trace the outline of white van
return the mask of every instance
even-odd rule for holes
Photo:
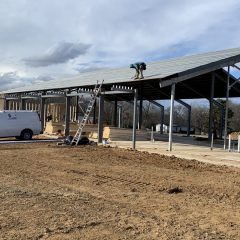
[[[31,140],[33,135],[41,134],[42,133],[41,122],[38,113],[33,111],[14,111],[7,110],[3,111],[0,111],[0,137],[15,137],[18,139],[25,140]]]

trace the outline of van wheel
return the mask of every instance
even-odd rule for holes
[[[31,130],[25,129],[27,130],[23,130],[21,133],[20,139],[21,138],[23,140],[31,140],[32,138],[33,133],[32,132]]]

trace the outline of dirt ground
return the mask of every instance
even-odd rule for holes
[[[22,144],[0,145],[0,239],[62,239],[156,239],[217,239],[240,239],[240,169],[231,167],[209,165],[205,163],[143,152],[97,146],[59,147],[54,143],[37,143],[33,144]]]

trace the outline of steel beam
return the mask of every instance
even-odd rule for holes
[[[68,136],[70,132],[70,113],[71,97],[69,96],[65,96],[65,123],[64,132],[65,136]]]
[[[228,112],[229,98],[229,92],[230,88],[229,90],[230,80],[230,66],[228,66],[227,84],[226,91],[226,99],[225,114],[225,118],[224,133],[224,150],[226,150],[226,146],[227,134],[228,116]]]
[[[188,128],[187,132],[187,136],[191,135],[190,134],[191,122],[191,106],[180,99],[176,99],[175,101],[181,104],[187,108],[188,110],[188,125],[187,130]],[[160,92],[164,95],[170,98],[170,96],[162,91],[160,89],[159,92]],[[162,124],[162,128],[161,132],[163,133],[163,126]],[[163,121],[165,119],[162,119],[162,123]]]
[[[210,105],[209,114],[209,124],[208,139],[211,140],[211,138],[213,131],[213,104],[214,92],[215,80],[215,76],[214,71],[212,74],[210,94],[210,98],[209,101]]]
[[[42,98],[62,98],[67,96],[64,94],[45,94],[47,95],[42,95]],[[73,95],[68,94],[69,97]]]
[[[114,102],[114,111],[113,122],[113,126],[116,127],[117,127],[117,116],[118,106],[118,102],[116,99]]]
[[[9,107],[9,99],[8,101],[5,97],[4,102],[4,110],[10,110]]]
[[[139,118],[139,129],[142,129],[143,117],[143,101],[144,100],[140,99],[139,104],[139,115],[138,120]]]
[[[133,90],[116,90],[114,91],[108,91],[102,92],[102,95],[110,95],[125,94],[133,94],[134,93]]]
[[[93,124],[96,124],[96,109],[97,99],[96,99],[93,106]]]
[[[156,101],[152,100],[148,100],[149,102],[162,109],[164,109],[164,106],[159,103]]]
[[[190,136],[191,126],[191,106],[185,102],[179,99],[175,100],[180,104],[187,108],[188,110],[188,116],[187,118],[188,120],[187,123],[188,121],[187,126],[187,136]]]
[[[122,113],[123,109],[122,106],[118,106],[118,128],[121,128],[122,124]]]
[[[19,99],[19,104],[20,102],[19,106],[20,110],[26,110],[26,99],[23,99],[21,96]]]
[[[213,100],[213,104],[214,104],[221,108],[220,119],[220,138],[222,138],[223,126],[223,120],[224,116],[223,118],[224,112],[224,106],[216,100],[214,98]],[[210,98],[207,98],[206,97],[195,90],[191,88],[183,83],[182,83],[185,87],[190,89],[190,90],[195,92],[195,93],[199,95],[200,98],[205,98],[209,101],[210,101]]]
[[[28,96],[24,95],[20,97],[23,99],[38,99],[41,97],[39,96],[34,96],[28,95],[30,96],[26,95]]]
[[[176,99],[177,102],[185,106],[188,110],[188,125],[187,136],[191,135],[190,134],[191,122],[191,106],[180,99]],[[162,94],[168,97],[170,97],[170,96],[159,89],[158,91]],[[196,91],[192,89],[189,86],[189,89],[193,91],[200,96],[202,95],[200,94]],[[186,87],[188,87],[187,85],[185,86],[185,84],[181,82],[181,84],[182,84]],[[163,133],[163,126],[162,124],[162,128],[161,132]],[[163,123],[163,118],[162,121]]]
[[[112,90],[113,92],[128,93],[134,93],[134,91],[132,87],[123,86],[119,85],[113,85],[111,88],[111,91],[110,91],[107,91],[103,93],[106,94],[111,94],[111,92]]]
[[[45,101],[46,99],[41,97],[40,100],[40,112],[41,126],[43,132],[44,132],[45,124]]]
[[[79,117],[79,115],[80,111],[78,102],[79,100],[79,96],[75,96],[75,97],[76,111],[75,109],[76,113],[75,112],[76,116],[76,121],[78,121]]]
[[[134,149],[135,151],[136,147],[136,132],[137,116],[137,105],[138,95],[138,91],[136,88],[134,91],[134,102],[133,117],[133,129],[132,144],[132,149]]]
[[[98,119],[98,143],[102,143],[103,137],[103,130],[104,114],[104,97],[101,93],[99,96],[99,104]]]
[[[239,88],[235,86],[237,83],[240,83],[239,79],[237,79],[232,75],[230,73],[229,85],[229,89],[233,88],[235,92],[236,91],[239,95],[240,93],[240,92]],[[226,79],[222,77],[222,76],[217,73],[216,74],[216,75],[219,79],[221,81],[224,83],[226,83]],[[233,83],[231,80],[232,78],[234,81]],[[226,70],[226,74],[228,75],[228,73]],[[225,71],[224,68],[223,71]]]
[[[72,93],[68,93],[67,96],[73,97],[78,96],[82,96],[84,94],[92,94],[95,92],[91,91],[78,91],[80,92]]]
[[[173,129],[173,119],[174,107],[175,91],[175,84],[172,84],[171,89],[171,98],[170,113],[169,129],[169,140],[168,151],[172,151],[172,145]]]
[[[233,67],[238,69],[239,70],[240,70],[240,66],[239,68],[238,66],[234,64]]]
[[[160,134],[163,134],[164,118],[164,106],[161,110],[161,122],[160,120],[161,124],[160,129]]]
[[[6,100],[18,100],[18,97],[13,97],[9,96],[11,97],[5,97]]]
[[[161,123],[160,130],[160,134],[163,134],[163,130],[164,118],[164,106],[157,102],[152,100],[150,100],[148,101],[161,109],[161,118],[160,125]]]

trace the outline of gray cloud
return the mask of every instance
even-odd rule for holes
[[[17,1],[0,1],[0,32],[5,34],[0,34],[0,72],[17,71],[21,76],[36,77],[36,75],[50,75],[58,79],[81,72],[85,72],[104,68],[126,66],[135,61],[156,61],[162,59],[189,54],[194,54],[200,52],[213,51],[226,48],[239,47],[240,32],[236,30],[240,27],[239,15],[240,5],[239,0],[203,0],[199,1],[187,0],[174,0],[170,1],[158,0],[148,0],[147,4],[142,0],[125,0],[117,1],[103,0],[99,1],[79,0],[61,0],[61,4],[56,0],[28,1],[21,0]],[[44,51],[55,43],[59,43],[44,53]],[[103,64],[94,61],[101,60]],[[83,43],[90,43],[93,45],[81,44]],[[82,43],[77,43],[80,39]]]
[[[105,61],[98,60],[94,60],[94,61],[82,63],[77,64],[73,69],[79,73],[91,72],[104,69],[108,68],[105,66],[110,66],[108,65],[110,64]]]
[[[9,90],[7,89],[12,89],[25,86],[31,84],[36,83],[40,83],[46,81],[52,80],[55,79],[49,76],[45,76],[29,77],[23,77],[17,74],[19,73],[15,72],[7,72],[5,73],[0,73],[0,91]]]
[[[36,56],[23,59],[26,65],[33,67],[43,67],[56,64],[65,63],[72,59],[79,57],[81,55],[85,55],[91,46],[90,44],[79,43],[61,42],[56,45],[48,50],[44,55],[40,56]]]
[[[25,85],[26,85],[27,82],[30,82],[29,79],[25,78],[21,78],[21,77],[17,75],[17,72],[6,72],[8,73],[4,73],[0,74],[0,83],[1,83],[0,87],[0,91],[1,91],[13,88],[21,87]]]
[[[40,83],[52,80],[56,79],[50,76],[45,75],[41,75],[35,78],[32,78],[31,83],[34,84]]]

